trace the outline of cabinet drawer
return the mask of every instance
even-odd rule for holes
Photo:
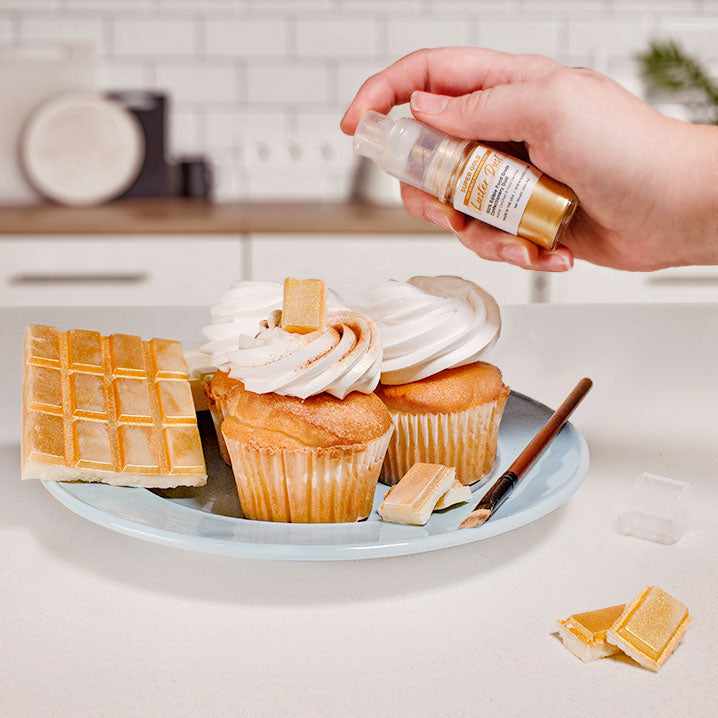
[[[549,296],[550,302],[569,303],[630,303],[713,302],[718,301],[718,269],[710,267],[689,267],[664,270],[648,273],[623,272],[607,268],[595,266],[582,262],[576,262],[574,268],[567,273],[551,275]]]
[[[207,305],[216,301],[219,290],[242,276],[241,240],[236,237],[189,238],[171,237],[122,237],[102,236],[101,238],[65,239],[61,237],[46,237],[0,240],[0,306],[52,305]]]
[[[288,275],[321,278],[348,302],[354,301],[361,292],[373,285],[389,279],[404,280],[414,275],[458,275],[476,282],[496,297],[500,304],[525,303],[529,301],[530,273],[505,264],[485,261],[468,250],[453,236],[438,237],[412,236],[325,236],[318,238],[295,236],[264,235],[251,238],[252,278],[279,281]]]

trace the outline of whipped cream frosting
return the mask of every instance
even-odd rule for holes
[[[210,356],[212,364],[219,367],[227,363],[229,352],[238,348],[238,337],[243,336],[255,337],[261,328],[260,323],[268,318],[274,310],[281,309],[283,301],[283,285],[276,282],[246,281],[237,281],[227,290],[218,303],[210,308],[211,323],[201,329],[208,341],[200,348],[203,353]],[[333,292],[327,291],[327,304],[330,312],[348,309]]]
[[[496,341],[500,333],[501,323],[499,307],[491,295],[474,283],[457,277],[440,276],[436,277],[413,277],[408,282],[388,281],[374,288],[367,293],[362,311],[378,323],[383,351],[381,382],[388,385],[407,383],[428,377],[443,370],[476,362]]]
[[[382,354],[378,331],[374,322],[358,313],[346,310],[335,295],[328,291],[328,308],[327,326],[324,330],[301,335],[288,332],[276,325],[277,311],[282,306],[282,285],[262,282],[239,282],[232,287],[211,311],[213,322],[202,330],[209,341],[201,350],[211,357],[211,363],[229,373],[231,377],[242,380],[247,390],[261,394],[270,392],[303,398],[325,392],[341,399],[353,391],[369,394],[377,387],[381,368]]]

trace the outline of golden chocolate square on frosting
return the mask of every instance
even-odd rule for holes
[[[314,279],[303,280],[288,278],[284,282],[283,305],[281,316],[281,327],[288,332],[303,334],[323,330],[326,325],[326,289],[323,281]]]

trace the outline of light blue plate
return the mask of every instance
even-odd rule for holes
[[[209,475],[208,486],[197,489],[178,489],[155,492],[139,488],[122,488],[96,484],[43,482],[49,492],[72,511],[93,522],[134,537],[187,549],[254,559],[307,560],[330,560],[376,558],[424,552],[486,539],[535,521],[567,502],[585,478],[589,462],[588,448],[582,435],[570,424],[566,425],[495,516],[479,529],[455,530],[475,503],[526,444],[552,412],[545,406],[514,391],[509,399],[501,426],[497,465],[491,477],[476,489],[471,503],[436,513],[425,527],[409,527],[382,522],[375,512],[387,489],[379,484],[372,515],[364,522],[348,524],[289,524],[254,521],[242,519],[232,473],[219,457],[213,429],[207,413],[200,414],[200,423]]]

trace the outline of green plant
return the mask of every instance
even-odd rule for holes
[[[693,92],[701,93],[705,98],[706,103],[712,110],[714,123],[718,125],[718,83],[711,78],[700,62],[685,52],[675,41],[653,41],[646,52],[640,53],[637,57],[640,67],[641,75],[649,90],[657,90],[670,94]]]

